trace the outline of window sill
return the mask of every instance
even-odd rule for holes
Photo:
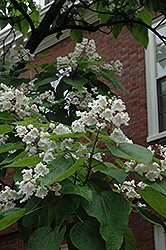
[[[148,136],[147,139],[147,141],[148,143],[162,138],[166,137],[166,131],[163,131],[163,132]]]

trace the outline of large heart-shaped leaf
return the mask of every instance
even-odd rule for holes
[[[82,200],[82,205],[83,207],[90,216],[97,218],[97,219],[100,223],[100,232],[102,236],[106,243],[106,249],[116,250],[120,250],[119,249],[123,241],[124,236],[128,222],[129,218],[129,205],[126,199],[121,195],[115,192],[111,191],[104,191],[100,193],[99,194],[94,191],[93,192],[93,198],[92,202],[88,202],[86,199]]]
[[[80,205],[80,201],[79,201],[78,197],[77,197],[73,195],[64,195],[59,199],[57,204],[55,208],[55,220],[56,226],[60,227],[63,222],[70,216],[74,213],[79,206]]]
[[[105,242],[104,241],[100,234],[99,227],[100,226],[96,223],[92,221],[87,221],[83,222],[79,222],[76,224],[74,226],[71,230],[70,233],[70,237],[73,244],[80,250],[90,250],[88,249],[95,250],[106,250]]]
[[[66,185],[62,188],[61,193],[62,194],[73,194],[81,196],[90,201],[92,201],[92,190],[91,190],[88,188],[84,186],[78,185],[68,184],[70,185]]]
[[[64,226],[61,231],[57,234],[56,230],[51,229],[53,228],[47,227],[43,227],[38,229],[37,229],[31,236],[28,242],[27,246],[27,250],[59,250],[61,243],[66,229]]]

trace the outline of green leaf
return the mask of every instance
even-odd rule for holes
[[[84,84],[86,84],[88,80],[85,78],[76,78],[72,79],[74,78],[64,77],[63,80],[64,82],[72,86],[76,89],[80,90],[84,90],[83,89]]]
[[[119,23],[114,25],[113,26],[112,33],[115,39],[117,39],[119,35],[124,27],[125,26],[121,23]]]
[[[21,151],[17,151],[13,154],[11,154],[4,159],[5,160],[1,162],[0,165],[6,164],[11,162],[16,161],[26,156],[27,152],[28,151],[24,151],[20,153],[19,152]]]
[[[59,182],[67,178],[73,174],[75,173],[75,172],[78,168],[80,166],[84,163],[85,159],[83,158],[78,159],[72,166],[72,163],[68,160],[63,158],[59,158],[52,161],[51,164],[53,167],[53,169],[43,178],[41,180],[42,185],[50,185],[56,182]]]
[[[151,13],[146,10],[141,10],[143,11],[139,11],[137,14],[142,20],[144,22],[150,26],[152,25],[152,17]]]
[[[52,53],[47,53],[49,54],[39,54],[37,55],[38,57],[43,58],[48,56]]]
[[[99,65],[105,63],[105,61],[99,61],[101,60],[95,61],[91,61],[83,59],[79,61],[76,63],[81,64],[85,64],[87,67],[89,62],[91,64],[94,65]]]
[[[73,29],[70,31],[70,35],[71,39],[75,42],[73,43],[80,43],[82,40],[83,35],[83,31],[82,30]]]
[[[150,187],[146,187],[145,189],[139,189],[138,191],[142,198],[155,210],[160,214],[165,217],[166,217],[166,197],[156,190]]]
[[[35,155],[33,156],[19,160],[20,161],[15,162],[12,164],[4,166],[3,168],[18,168],[22,167],[33,166],[40,162],[41,160],[41,158],[37,155]]]
[[[66,185],[62,188],[61,193],[62,194],[73,194],[78,195],[83,197],[89,201],[92,201],[92,190],[91,190],[88,188],[84,186],[79,185],[75,185],[71,184],[72,185]]]
[[[133,38],[137,41],[146,49],[148,45],[149,41],[148,33],[148,29],[141,24],[134,24],[134,26],[133,24],[131,28],[131,26],[127,26],[127,27],[131,34]]]
[[[54,181],[53,180],[62,175],[65,171],[69,169],[72,165],[71,161],[68,160],[64,158],[60,158],[53,160],[50,165],[51,165],[51,168],[49,173],[43,178],[41,178],[41,181],[42,185],[46,185],[52,181],[53,181],[54,184]]]
[[[124,182],[128,175],[129,174],[125,172],[125,169],[120,169],[116,167],[116,166],[111,163],[108,162],[104,164],[108,167],[105,169],[100,169],[98,170],[102,173],[105,173],[107,176],[115,178],[118,182],[122,184]]]
[[[13,127],[9,125],[0,125],[0,134],[10,133],[12,131]]]
[[[131,99],[131,96],[128,91],[124,88],[114,75],[106,69],[102,69],[101,72],[103,78],[104,78],[113,84],[114,88],[115,86],[117,87],[129,95]]]
[[[59,199],[57,204],[55,208],[55,220],[56,226],[60,227],[63,222],[69,217],[77,210],[80,204],[79,198],[73,195],[64,195]]]
[[[53,81],[59,80],[58,79],[58,77],[57,76],[53,76],[51,77],[45,78],[41,80],[36,81],[35,83],[35,87],[33,88],[39,88],[37,87],[45,85]]]
[[[73,133],[61,134],[58,135],[54,134],[50,134],[50,136],[45,136],[50,139],[59,141],[60,139],[69,138],[78,138],[86,136],[85,135],[85,133],[81,132],[77,132]]]
[[[32,227],[37,225],[39,213],[39,210],[33,211],[38,205],[41,201],[41,199],[37,197],[33,197],[32,199],[28,201],[28,202],[25,206],[26,211],[25,215],[22,220],[22,225],[25,227]]]
[[[10,151],[11,150],[15,150],[23,148],[24,144],[19,142],[15,142],[17,143],[7,143],[0,146],[0,154],[6,152]]]
[[[49,227],[44,227],[37,229],[31,236],[28,242],[27,246],[27,250],[59,250],[66,228],[64,226],[61,230],[59,234],[58,235],[55,229],[53,232],[53,229]]]
[[[137,246],[136,241],[134,235],[132,231],[129,227],[126,228],[125,239],[125,250],[137,250]]]
[[[22,217],[25,213],[25,208],[22,209],[18,208],[11,208],[11,209],[3,211],[4,212],[0,212],[0,230],[3,230],[11,225]]]
[[[35,10],[30,14],[30,17],[32,20],[34,24],[35,28],[37,28],[39,26],[40,22],[40,15],[39,11]]]
[[[21,15],[19,16],[14,18],[14,28],[22,33],[24,37],[25,37],[29,29],[29,24],[28,22],[23,15]]]
[[[110,142],[106,142],[106,145],[110,150],[113,155],[126,159],[130,160],[134,160],[138,162],[141,162],[145,164],[153,167],[152,162],[153,154],[147,149],[139,145],[127,143],[118,143],[120,144],[116,147]]]
[[[14,117],[10,114],[7,112],[4,112],[0,113],[0,119],[5,120],[14,120]]]
[[[75,224],[72,228],[70,232],[70,238],[73,244],[80,250],[106,250],[106,248],[105,243],[100,234],[99,228],[98,224],[92,221],[86,221],[84,222],[79,222]]]
[[[164,222],[157,216],[146,208],[142,207],[134,206],[136,209],[140,214],[143,218],[149,221],[154,224],[161,225],[166,233],[166,226]]]
[[[104,83],[103,82],[98,80],[99,79],[94,79],[91,81],[89,81],[89,83],[93,88],[96,87],[97,87],[97,91],[98,90],[100,94],[104,95],[108,95],[108,92],[110,92],[110,88]]]
[[[92,203],[91,203],[86,200],[85,199],[81,202],[83,207],[88,214],[88,215],[96,218],[100,223],[100,232],[103,239],[105,240],[106,244],[106,249],[117,250],[119,249],[123,241],[124,236],[128,222],[129,218],[129,205],[126,199],[121,195],[115,192],[111,191],[104,191],[100,193],[99,194],[94,191],[93,192],[93,198]]]

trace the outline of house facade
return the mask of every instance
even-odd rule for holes
[[[145,146],[158,142],[161,143],[166,144],[165,137],[166,139],[166,47],[161,43],[159,39],[155,37],[153,33],[149,33],[150,42],[146,51],[138,42],[134,40],[126,29],[123,30],[116,41],[111,34],[108,35],[98,32],[90,34],[84,33],[84,37],[95,40],[98,54],[107,56],[103,59],[108,62],[111,61],[120,60],[123,65],[123,74],[117,78],[125,88],[130,92],[132,99],[125,93],[118,89],[113,89],[122,99],[125,102],[130,118],[129,126],[124,129],[125,134],[137,144]],[[161,228],[153,225],[138,214],[132,214],[129,225],[135,236],[138,250],[166,250],[166,238]],[[54,36],[47,39],[40,46],[37,51],[43,54],[51,54],[48,56],[43,58],[35,57],[34,63],[55,62],[58,56],[64,56],[69,52],[73,51],[75,45],[68,36],[68,33],[65,33],[60,41],[57,41]],[[20,239],[18,233],[17,226],[13,225],[0,233],[0,250],[25,250],[26,248],[25,244]],[[166,35],[166,24],[163,23],[158,29],[161,34]],[[153,25],[159,24],[161,16],[153,19]],[[34,72],[28,72],[26,76],[31,77]],[[22,38],[18,38],[18,43],[22,42]],[[67,249],[65,244],[62,248],[63,250]],[[25,38],[23,42],[27,42]]]

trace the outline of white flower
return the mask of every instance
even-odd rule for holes
[[[125,141],[126,137],[120,128],[115,128],[112,133],[111,132],[110,139],[111,139],[115,141],[117,143]]]
[[[42,187],[38,186],[36,190],[35,196],[40,198],[44,199],[45,195],[46,197],[48,193],[48,189],[46,187]]]
[[[44,156],[43,161],[47,162],[45,163],[50,163],[51,161],[55,159],[52,153],[53,152],[47,151]]]
[[[51,185],[48,185],[49,190],[56,192],[54,193],[56,196],[60,196],[61,195],[59,191],[61,190],[62,186],[57,182]]]
[[[113,113],[116,111],[122,112],[123,111],[126,109],[125,105],[124,105],[122,100],[120,99],[115,99],[112,104],[111,108]]]
[[[33,170],[31,169],[24,169],[21,171],[23,174],[23,181],[25,181],[25,182],[30,180],[32,177]]]
[[[45,165],[41,162],[39,163],[38,163],[34,169],[34,174],[35,172],[34,178],[39,178],[40,176],[44,176],[43,177],[49,173],[49,170],[46,165]]]
[[[60,135],[58,134],[64,134],[71,133],[71,130],[67,127],[60,123],[57,127],[56,125],[56,127],[53,131],[53,133]]]

